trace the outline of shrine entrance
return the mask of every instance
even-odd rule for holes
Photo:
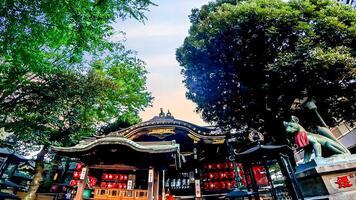
[[[162,179],[167,168],[171,167],[178,168],[180,161],[179,157],[180,153],[178,144],[173,141],[167,142],[135,142],[122,137],[104,137],[69,148],[56,148],[56,151],[63,155],[80,158],[81,163],[77,164],[76,171],[73,175],[73,180],[71,180],[70,185],[75,188],[71,197],[77,200],[90,198],[101,200],[158,200],[160,195],[160,190],[159,186],[162,185]]]

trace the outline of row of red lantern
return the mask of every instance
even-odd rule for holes
[[[229,169],[233,169],[234,167],[232,162],[228,162],[224,163],[216,163],[204,164],[203,167],[207,170],[216,170]]]
[[[205,179],[214,180],[231,179],[235,178],[235,172],[233,171],[228,171],[224,172],[211,172],[203,174],[203,178]]]
[[[211,182],[205,182],[204,185],[204,189],[207,190],[222,190],[234,188],[236,186],[236,182],[234,180],[232,181],[227,181]]]
[[[124,174],[103,174],[102,176],[102,180],[113,180],[126,181],[128,178],[128,176]]]
[[[88,177],[89,179],[89,187],[94,187],[96,185],[97,181],[98,180],[94,177],[90,176]],[[74,179],[70,181],[69,184],[71,187],[78,186],[80,180],[76,180]]]
[[[108,182],[101,182],[100,187],[103,188],[112,188],[125,189],[127,188],[127,184],[126,183],[122,183]]]

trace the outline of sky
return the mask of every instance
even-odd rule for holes
[[[186,88],[184,87],[182,74],[180,74],[181,68],[175,58],[175,50],[182,45],[184,39],[187,35],[190,24],[188,16],[193,8],[199,8],[204,4],[208,3],[210,0],[152,0],[158,6],[151,6],[150,11],[146,13],[148,19],[144,24],[131,19],[119,22],[115,24],[115,29],[126,32],[126,39],[125,46],[129,49],[133,50],[137,52],[137,57],[146,62],[146,70],[148,71],[147,80],[147,88],[151,93],[154,98],[153,106],[146,109],[140,113],[140,117],[145,121],[150,119],[159,113],[162,107],[166,113],[168,108],[175,118],[183,120],[200,125],[209,125],[201,119],[200,114],[195,113],[195,104],[185,97]],[[113,39],[122,37],[118,32]]]

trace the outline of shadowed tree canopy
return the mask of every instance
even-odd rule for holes
[[[35,199],[36,193],[42,178],[43,166],[43,160],[51,145],[62,146],[69,146],[75,144],[83,137],[91,135],[100,127],[111,121],[117,120],[129,123],[139,120],[137,113],[149,104],[151,99],[150,93],[146,89],[146,72],[143,62],[135,57],[133,52],[126,50],[120,41],[116,42],[109,40],[114,33],[113,24],[117,19],[124,20],[127,16],[141,21],[145,20],[144,13],[152,3],[150,0],[71,0],[59,1],[45,0],[41,1],[23,0],[6,0],[0,2],[0,127],[5,127],[6,131],[13,132],[17,137],[19,145],[35,146],[42,145],[42,149],[37,156],[35,177],[32,181],[26,199]]]
[[[140,0],[118,1],[114,0],[78,1],[29,1],[23,0],[17,1],[7,0],[0,3],[0,15],[0,126],[15,133],[21,139],[32,143],[46,145],[54,144],[61,145],[70,145],[78,139],[77,135],[85,135],[92,134],[97,127],[108,121],[122,117],[122,120],[138,120],[137,112],[148,104],[151,98],[145,87],[146,81],[144,63],[138,59],[119,42],[114,42],[109,39],[114,33],[112,23],[119,18],[132,17],[140,21],[145,19],[144,13],[152,3],[148,0]]]
[[[302,98],[302,93],[306,91],[308,97],[315,100],[319,111],[329,125],[335,125],[335,119],[354,122],[356,118],[356,87],[355,51],[356,43],[356,11],[350,7],[343,5],[331,0],[294,0],[286,2],[278,0],[250,0],[237,3],[222,1],[203,6],[200,10],[194,10],[190,18],[192,24],[184,43],[176,52],[177,59],[183,68],[184,82],[188,90],[187,97],[197,104],[197,111],[202,113],[204,119],[227,129],[236,128],[244,125],[267,132],[271,136],[283,134],[282,125],[282,120],[288,118],[291,113],[291,106],[296,98]],[[310,119],[312,115],[305,110],[300,109],[292,112],[305,120]],[[280,142],[286,137],[273,137]]]

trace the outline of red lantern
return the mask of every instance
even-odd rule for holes
[[[216,164],[212,164],[212,168],[213,170],[216,169]]]
[[[215,182],[214,185],[216,189],[220,189],[220,182]]]
[[[212,173],[208,173],[208,179],[212,180],[214,178],[214,174]]]
[[[75,168],[77,172],[78,171],[81,171],[83,167],[83,164],[81,163],[77,163]]]
[[[109,174],[103,174],[103,180],[108,180],[109,178]]]
[[[226,189],[226,185],[225,182],[220,182],[220,188],[222,189]]]
[[[213,176],[215,180],[219,179],[219,173],[215,172],[214,171]]]
[[[101,182],[100,187],[102,188],[106,188],[107,187],[107,183],[105,182]]]
[[[219,172],[219,177],[220,179],[224,179],[225,177],[225,173],[223,172]]]
[[[109,180],[112,180],[113,178],[113,174],[109,174],[108,177]]]
[[[205,190],[208,190],[209,188],[209,183],[207,182],[205,182],[203,187],[204,187]]]
[[[213,168],[212,164],[208,164],[207,167],[209,170],[213,169],[212,166]]]
[[[226,181],[225,184],[226,188],[230,189],[231,187],[232,189],[231,182],[230,181]]]
[[[230,173],[228,172],[224,172],[224,176],[225,178],[229,178]]]
[[[122,174],[119,175],[119,179],[121,182],[124,178]]]
[[[209,182],[209,189],[212,190],[216,187],[215,186],[213,182]]]
[[[126,189],[127,188],[127,184],[125,183],[123,183],[122,186],[123,189]]]
[[[71,180],[69,183],[70,186],[72,187],[77,186],[77,180]]]
[[[74,172],[73,173],[73,178],[76,179],[80,177],[80,173],[76,171]]]
[[[108,183],[107,186],[107,188],[113,188],[113,184],[112,183]]]
[[[124,175],[123,179],[126,181],[128,178],[128,176],[126,175]]]
[[[222,169],[222,164],[218,163],[217,165],[216,163],[216,168],[218,169]]]
[[[231,169],[235,168],[234,167],[232,162],[229,162],[229,168]]]
[[[118,180],[119,179],[119,175],[118,174],[114,174],[113,177],[114,180]]]
[[[231,187],[236,187],[236,181],[232,180],[234,181],[231,181]]]
[[[230,171],[230,176],[228,177],[232,178],[235,178],[235,172],[233,170],[231,173]]]

